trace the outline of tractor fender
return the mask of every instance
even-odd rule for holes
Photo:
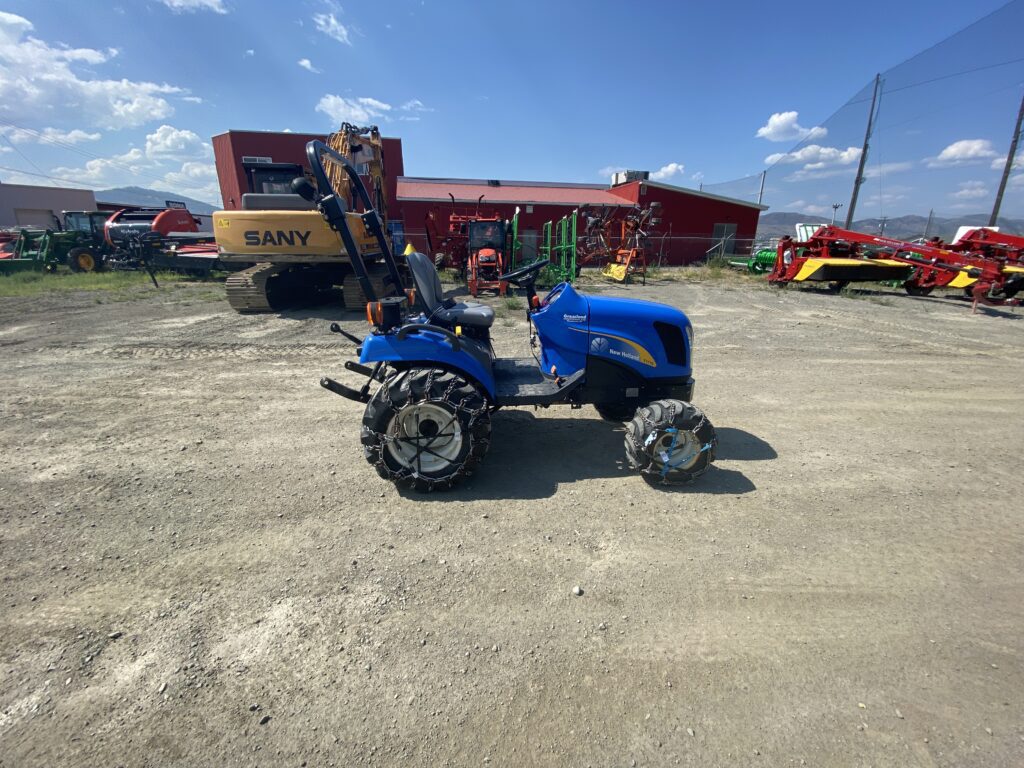
[[[448,338],[440,333],[424,330],[400,340],[393,333],[367,336],[362,345],[360,360],[363,365],[383,362],[398,367],[436,366],[459,372],[481,385],[490,401],[495,399],[495,385],[488,352],[478,348],[473,340],[461,339],[459,351],[455,351]]]

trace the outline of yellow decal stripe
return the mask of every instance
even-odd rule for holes
[[[622,342],[634,349],[637,353],[641,363],[653,367],[657,367],[656,362],[651,354],[644,347],[629,339],[611,334],[600,332],[591,335],[606,337],[617,340]],[[577,328],[570,326],[570,330],[590,334],[587,330]]]

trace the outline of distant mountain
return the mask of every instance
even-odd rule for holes
[[[760,215],[757,238],[769,238],[795,234],[795,223],[813,223],[828,224],[831,217],[791,212],[774,212]],[[934,217],[928,231],[928,236],[938,236],[947,241],[953,239],[959,226],[986,226],[988,221],[988,214],[977,213],[950,218]],[[910,240],[923,236],[928,222],[927,217],[912,215],[888,218],[885,223],[885,235],[900,240]],[[867,218],[854,221],[851,228],[859,232],[875,234],[880,232],[881,218]],[[1012,234],[1024,234],[1024,219],[1000,218],[997,223],[1002,231]],[[846,222],[840,218],[837,223],[840,227]]]
[[[95,196],[98,202],[111,203],[118,203],[148,207],[165,207],[167,200],[183,202],[187,205],[189,211],[195,214],[211,214],[219,208],[209,204],[177,193],[161,191],[133,186],[96,191]]]

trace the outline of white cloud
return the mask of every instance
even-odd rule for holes
[[[417,122],[421,120],[421,116],[410,116],[404,115],[397,118],[401,121],[412,122]]]
[[[627,169],[623,166],[613,166],[609,165],[602,168],[597,171],[597,175],[606,178],[610,177],[616,173],[623,172]]]
[[[401,105],[400,109],[404,111],[423,112],[432,112],[435,111],[431,108],[426,107],[422,101],[418,99],[411,99]]]
[[[990,160],[1000,155],[994,150],[991,140],[981,139],[965,139],[954,142],[943,149],[937,157],[925,158],[926,165],[933,168],[965,164],[977,161]]]
[[[869,165],[864,169],[864,178],[876,178],[899,172],[910,170],[914,167],[914,163],[904,161],[900,162],[883,163],[876,165]]]
[[[960,183],[960,189],[951,194],[952,197],[961,200],[974,200],[988,197],[990,193],[984,182],[972,180]]]
[[[245,50],[243,55],[245,56],[243,57],[253,57],[255,54],[255,50],[250,48]]]
[[[154,161],[191,159],[209,156],[210,150],[210,145],[206,143],[193,131],[186,129],[180,129],[164,124],[155,131],[147,135],[145,151],[146,157]]]
[[[86,162],[84,167],[74,168],[61,166],[52,169],[51,174],[56,177],[76,180],[84,185],[94,187],[101,187],[113,185],[116,179],[123,179],[126,174],[134,175],[144,171],[150,165],[141,149],[131,148],[125,153],[107,158],[97,158]]]
[[[337,124],[345,122],[360,124],[364,124],[385,116],[385,113],[392,109],[391,105],[370,97],[346,98],[329,93],[321,98],[315,109],[327,115]]]
[[[1003,170],[1006,162],[1006,157],[1004,154],[993,159],[991,163],[991,168],[994,170]],[[1016,170],[1024,166],[1024,157],[1016,156],[1012,165],[1012,170]]]
[[[698,183],[702,182],[705,176],[704,172],[698,171],[691,175],[691,180]]]
[[[386,112],[392,109],[391,105],[370,97],[361,97],[357,99],[358,103],[365,107],[373,112]]]
[[[0,126],[0,136],[5,136],[14,143],[50,143],[75,144],[88,141],[95,141],[100,139],[102,134],[98,132],[87,132],[80,129],[74,129],[66,131],[50,127],[44,128],[40,131],[4,126]]]
[[[787,112],[773,113],[769,118],[766,124],[757,130],[756,136],[773,142],[794,141],[800,141],[808,139],[820,139],[827,135],[827,129],[820,127],[804,128],[798,124],[798,111],[788,111]]]
[[[336,19],[333,13],[320,13],[313,16],[313,20],[316,26],[317,30],[337,41],[351,46],[348,29]]]
[[[677,175],[681,175],[684,171],[684,165],[679,163],[671,162],[650,174],[650,179],[654,181],[665,181],[672,178]]]
[[[864,201],[865,205],[874,206],[880,205],[885,206],[907,199],[907,195],[897,191],[891,191],[878,194],[874,194],[867,197]]]
[[[186,12],[193,12],[203,10],[210,11],[220,14],[227,14],[228,12],[224,5],[223,0],[160,0],[165,6],[177,13]]]
[[[297,61],[299,66],[314,74],[320,74],[322,70],[316,69],[308,58],[303,58]]]
[[[844,150],[833,147],[826,147],[815,144],[811,144],[787,153],[775,153],[764,158],[767,165],[774,165],[778,163],[789,164],[803,163],[803,170],[817,170],[832,166],[839,166],[852,164],[858,160],[862,150],[857,147],[849,147]]]
[[[821,215],[831,210],[829,207],[809,203],[802,199],[787,204],[783,206],[783,210],[790,210],[802,213],[816,215]]]
[[[819,180],[836,177],[851,176],[855,174],[856,168],[851,165],[828,167],[821,167],[816,164],[812,164],[784,177],[783,180],[789,182],[799,182],[813,180]],[[866,179],[882,177],[895,173],[912,169],[915,164],[908,162],[892,162],[866,167],[863,174]]]
[[[184,96],[182,99],[183,101],[191,103],[199,104],[203,103],[203,98],[196,96]]]
[[[214,164],[206,162],[188,161],[181,166],[180,170],[167,173],[164,177],[164,183],[173,191],[218,205],[222,204],[220,190]]]
[[[93,79],[90,75],[81,76],[71,68],[78,63],[98,67],[117,55],[117,49],[73,49],[58,43],[52,45],[29,35],[34,27],[29,20],[11,13],[0,12],[0,117],[15,122],[47,122],[72,114],[78,123],[113,129],[130,128],[170,116],[174,109],[163,96],[182,93],[182,89],[169,85],[142,81]]]

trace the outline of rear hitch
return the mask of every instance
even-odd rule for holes
[[[324,388],[340,396],[359,402],[365,403],[369,401],[370,396],[367,390],[361,391],[353,389],[328,377],[322,377],[319,384]]]

